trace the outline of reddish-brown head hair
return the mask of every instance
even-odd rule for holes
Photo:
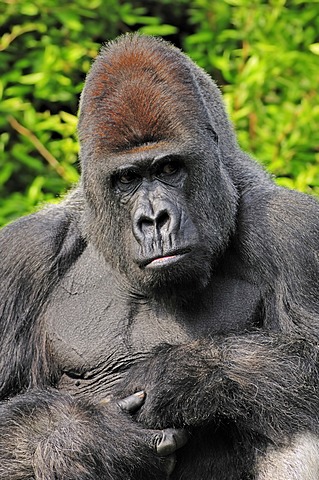
[[[143,144],[173,139],[188,130],[189,135],[194,127],[194,117],[200,121],[204,116],[197,111],[204,105],[199,100],[200,94],[190,66],[191,62],[177,49],[158,39],[134,34],[124,36],[104,47],[94,63],[86,81],[85,87],[81,98],[79,132],[80,140],[83,144],[94,139],[96,149],[102,145],[104,150],[113,152],[130,149]]]

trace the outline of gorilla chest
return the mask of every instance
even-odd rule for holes
[[[71,269],[54,292],[44,316],[45,329],[50,343],[54,361],[61,372],[60,388],[75,394],[102,397],[109,395],[131,365],[146,356],[151,349],[161,343],[182,343],[209,335],[224,333],[246,329],[253,323],[258,297],[249,284],[235,282],[231,280],[216,280],[209,295],[185,308],[165,308],[165,304],[150,303],[133,297],[125,293],[112,273],[100,259],[85,255]]]

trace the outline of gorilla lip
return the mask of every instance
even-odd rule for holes
[[[153,269],[160,268],[172,265],[176,263],[183,258],[190,252],[188,251],[184,251],[182,252],[178,252],[170,254],[163,256],[156,257],[147,261],[142,264],[141,263],[141,268],[146,268]]]

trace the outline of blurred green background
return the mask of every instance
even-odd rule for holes
[[[260,0],[73,0],[0,0],[0,226],[31,211],[45,201],[57,201],[78,178],[76,124],[79,95],[87,72],[102,43],[124,32],[140,30],[145,33],[162,36],[179,46],[212,75],[222,89],[228,110],[235,124],[241,146],[265,165],[280,185],[319,195],[319,1],[281,0],[264,1]]]

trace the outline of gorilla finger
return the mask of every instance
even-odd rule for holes
[[[165,456],[169,455],[173,453],[178,449],[185,445],[188,439],[188,435],[186,430],[180,429],[165,429],[155,435],[154,441],[154,445],[156,452],[159,456]]]
[[[123,399],[117,401],[118,406],[125,412],[129,413],[133,413],[139,409],[143,404],[145,399],[145,392],[141,391],[133,394]]]
[[[160,463],[160,467],[161,471],[165,473],[167,476],[168,477],[172,474],[177,462],[175,453],[169,455],[164,457],[160,457],[159,461]]]

